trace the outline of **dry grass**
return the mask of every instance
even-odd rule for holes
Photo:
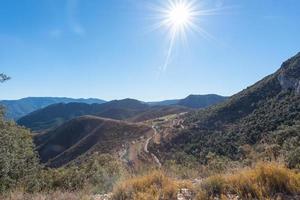
[[[167,176],[165,172],[156,170],[144,175],[129,178],[116,185],[113,191],[113,200],[177,200],[177,195],[180,189],[186,188],[191,191],[192,199],[199,200],[205,200],[214,199],[214,197],[219,197],[219,199],[233,199],[238,196],[242,199],[256,199],[261,200],[274,199],[279,194],[287,198],[282,199],[299,199],[300,195],[300,174],[276,163],[262,163],[251,169],[242,169],[230,174],[214,175],[207,178],[200,183],[201,184],[194,185],[189,181],[181,181]],[[40,193],[32,195],[23,193],[18,190],[20,192],[14,192],[4,197],[0,197],[0,199],[21,200],[25,199],[32,200],[50,200],[54,199],[59,200],[87,200],[92,198],[92,192],[88,189],[77,192],[58,192]]]
[[[251,169],[247,169],[241,170],[233,174],[223,175],[217,175],[210,177],[205,180],[201,186],[201,190],[205,193],[208,198],[213,196],[220,195],[235,194],[246,199],[266,199],[271,198],[275,195],[279,193],[289,195],[295,195],[300,194],[300,174],[293,171],[275,163],[262,163]]]
[[[113,194],[113,199],[118,200],[158,200],[170,200],[177,199],[177,194],[180,188],[187,188],[192,190],[192,184],[188,182],[178,181],[170,178],[166,176],[163,172],[159,171],[155,171],[144,176],[140,176],[121,182],[114,190]]]
[[[229,195],[234,197],[238,196],[244,199],[257,199],[261,200],[272,199],[278,194],[293,196],[300,194],[300,174],[276,163],[262,163],[251,169],[242,169],[231,174],[215,175],[209,177],[196,187],[189,182],[183,182],[170,178],[160,171],[155,171],[144,176],[140,176],[121,182],[115,189],[113,198],[116,200],[154,200],[158,199],[163,200],[167,200],[177,199],[178,189],[187,188],[195,194],[194,199],[201,200],[213,199],[215,197],[219,197],[222,199],[230,199]]]

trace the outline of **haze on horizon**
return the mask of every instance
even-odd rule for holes
[[[258,0],[247,1],[231,0],[196,0],[194,4],[201,10],[217,10],[209,15],[197,16],[196,23],[212,37],[207,37],[190,30],[186,34],[186,43],[178,40],[175,44],[166,69],[162,71],[160,69],[164,63],[169,50],[169,33],[164,29],[152,30],[152,26],[158,22],[153,6],[162,6],[159,0],[154,0],[150,2],[146,0],[118,0],[102,1],[92,0],[88,1],[78,0],[30,0],[26,1],[10,0],[2,0],[0,4],[0,71],[13,78],[1,86],[0,99],[15,99],[31,96],[43,96],[85,98],[98,98],[107,100],[127,98],[134,98],[147,101],[182,98],[190,94],[209,94],[214,93],[226,96],[231,95],[254,83],[279,68],[282,61],[292,56],[298,52],[300,25],[298,27],[300,2],[296,0],[277,1],[271,0],[262,1]]]

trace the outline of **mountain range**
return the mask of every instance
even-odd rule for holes
[[[44,108],[35,111],[19,119],[17,123],[26,127],[34,131],[41,131],[56,127],[73,118],[85,115],[91,115],[120,120],[126,120],[136,122],[143,121],[167,115],[190,111],[193,108],[204,108],[208,106],[225,100],[226,97],[215,95],[193,95],[177,102],[177,104],[173,104],[167,105],[165,102],[147,103],[132,99],[115,100],[100,104],[91,104],[72,102],[74,103],[65,103],[53,104]]]
[[[48,106],[52,104],[63,103],[69,103],[74,102],[91,104],[96,103],[100,104],[105,102],[104,100],[91,98],[89,99],[77,99],[61,97],[27,97],[29,98],[24,98],[17,100],[2,100],[0,101],[0,105],[4,106],[6,110],[6,118],[9,119],[17,120],[22,117],[34,111]]]

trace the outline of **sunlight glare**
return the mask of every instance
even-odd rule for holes
[[[185,3],[180,3],[171,8],[168,13],[169,20],[174,27],[174,28],[178,28],[179,26],[183,26],[187,24],[191,19],[191,12],[187,5],[183,4]]]

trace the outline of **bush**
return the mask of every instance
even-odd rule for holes
[[[53,169],[43,170],[40,178],[42,183],[42,190],[47,191],[55,190],[72,191],[76,191],[81,190],[87,187],[92,188],[93,192],[100,193],[104,193],[108,191],[112,190],[113,185],[122,177],[123,173],[123,168],[120,162],[116,161],[112,156],[104,154],[94,154],[86,159],[82,164],[74,163],[69,166],[63,167],[57,169]]]
[[[300,169],[300,147],[297,148],[293,150],[293,151],[289,153],[287,160],[287,161],[289,168],[295,168]]]
[[[29,131],[17,125],[13,122],[8,122],[3,119],[3,112],[0,113],[0,194],[20,184],[24,185],[24,189],[28,191],[32,191],[38,189],[39,183],[37,177],[40,170],[40,167],[38,163],[38,158],[36,153],[34,150],[34,145]]]

